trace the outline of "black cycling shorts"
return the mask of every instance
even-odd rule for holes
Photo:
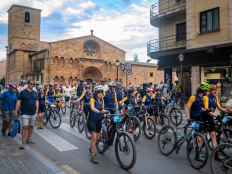
[[[101,120],[95,121],[89,119],[87,125],[89,132],[93,132],[100,133],[102,127],[102,123]]]

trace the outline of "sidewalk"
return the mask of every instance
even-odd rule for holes
[[[53,174],[55,173],[40,161],[33,156],[27,149],[23,150],[19,150],[19,146],[16,141],[9,137],[2,137],[0,134],[0,173],[3,174]]]

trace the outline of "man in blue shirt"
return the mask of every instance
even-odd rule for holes
[[[28,85],[26,89],[20,92],[17,103],[16,110],[16,111],[18,114],[20,110],[21,117],[22,119],[22,144],[26,144],[33,143],[31,140],[33,127],[34,127],[35,120],[38,115],[39,107],[39,103],[37,94],[33,89],[34,84],[32,81],[28,81]],[[23,145],[20,149],[24,149]]]
[[[3,116],[2,129],[2,135],[4,136],[9,134],[11,122],[15,117],[15,109],[17,100],[16,87],[15,85],[11,84],[8,85],[8,90],[4,92],[0,95],[1,107]]]

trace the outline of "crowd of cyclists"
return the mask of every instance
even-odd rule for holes
[[[22,144],[21,149],[24,149],[24,145],[32,143],[32,131],[35,124],[38,129],[43,129],[45,125],[49,122],[52,128],[59,128],[63,117],[69,115],[69,120],[71,128],[77,126],[81,134],[84,131],[87,137],[91,140],[89,148],[90,160],[93,164],[98,164],[97,156],[97,152],[104,153],[111,145],[115,144],[115,152],[117,160],[122,168],[128,170],[132,168],[136,161],[136,147],[135,142],[139,140],[143,132],[147,139],[153,139],[158,132],[157,142],[161,153],[167,156],[180,147],[186,139],[187,145],[187,156],[191,166],[196,169],[202,169],[208,160],[209,154],[211,154],[211,167],[213,174],[217,173],[215,167],[218,162],[221,173],[230,173],[232,170],[232,116],[232,108],[222,107],[217,91],[217,87],[207,82],[202,83],[197,90],[195,95],[190,97],[187,101],[185,106],[183,106],[184,100],[180,82],[176,81],[172,87],[162,82],[158,85],[150,84],[136,87],[134,86],[124,87],[121,82],[113,81],[97,83],[82,81],[78,81],[76,86],[58,84],[43,86],[32,81],[22,81],[18,86],[15,84],[8,84],[6,89],[2,91],[0,96],[2,115],[2,135],[6,136],[11,132],[12,121],[20,118],[22,121]],[[127,155],[131,153],[132,155],[128,163],[123,160],[122,153]],[[210,153],[208,149],[212,149],[212,153]],[[180,136],[180,132],[184,134]]]

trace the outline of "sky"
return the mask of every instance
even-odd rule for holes
[[[0,59],[5,59],[5,48],[7,45],[7,35],[8,21],[7,11],[12,4],[16,4],[28,6],[41,9],[42,10],[41,29],[41,41],[51,41],[89,35],[92,28],[94,31],[94,35],[119,47],[127,52],[126,57],[127,60],[133,60],[134,55],[137,54],[140,61],[146,61],[148,58],[146,52],[147,52],[146,45],[148,40],[154,39],[158,39],[158,29],[150,25],[150,7],[156,0],[0,0]]]

